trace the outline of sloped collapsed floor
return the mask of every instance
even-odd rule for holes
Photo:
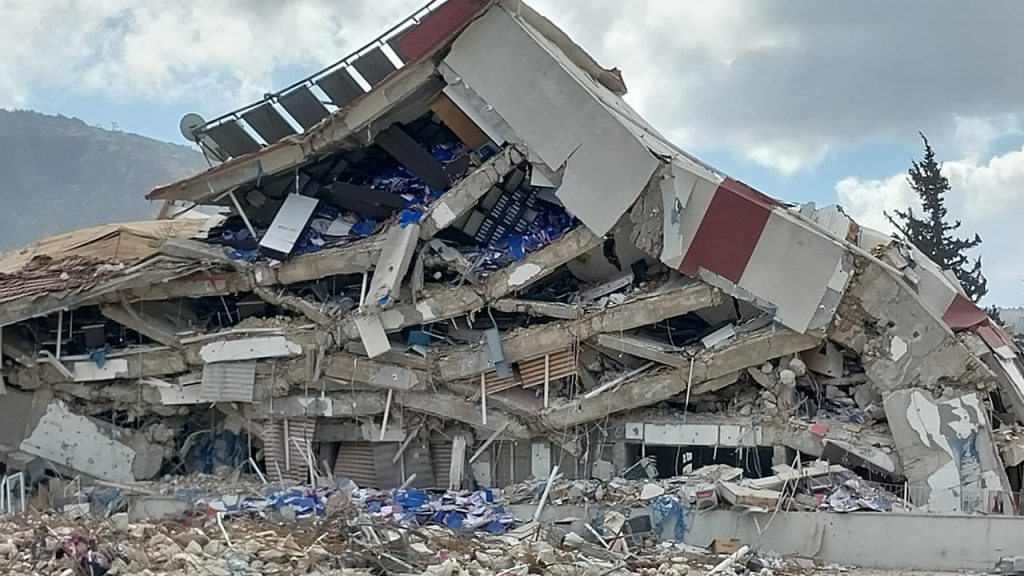
[[[326,79],[318,85],[339,107],[298,134],[270,139],[246,113],[202,128],[196,137],[225,160],[208,171],[152,191],[174,219],[93,228],[53,237],[0,257],[0,320],[4,355],[1,441],[7,469],[37,480],[48,467],[63,475],[123,484],[226,465],[297,483],[330,473],[365,487],[463,488],[546,478],[555,465],[566,479],[623,471],[647,456],[660,476],[679,475],[717,462],[737,465],[752,480],[821,457],[882,485],[906,486],[900,495],[927,512],[1014,512],[1020,480],[1019,424],[1024,416],[1024,377],[1017,351],[1003,331],[964,297],[955,280],[910,246],[854,223],[838,207],[788,206],[722,174],[669,143],[624,103],[622,75],[599,66],[545,19],[520,2],[473,3],[450,0],[390,43],[402,67],[357,58],[353,69],[368,85],[342,104]],[[227,133],[245,123],[266,142],[231,150]]]

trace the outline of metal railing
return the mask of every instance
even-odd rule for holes
[[[417,25],[447,0],[431,0],[411,15],[350,54],[320,70],[278,91],[265,94],[264,98],[255,102],[224,114],[208,121],[198,133],[202,133],[228,120],[240,120],[242,115],[264,104],[277,102],[281,96],[299,87],[312,87],[317,80],[343,67],[347,68],[360,57],[376,48],[385,46],[388,40],[407,27]]]
[[[929,486],[918,485],[881,483],[873,481],[870,483],[916,506],[912,512],[941,514],[950,512],[1003,514],[1024,515],[1022,492],[1018,492],[981,488],[975,483],[960,485],[937,489]],[[934,503],[929,507],[928,502]]]

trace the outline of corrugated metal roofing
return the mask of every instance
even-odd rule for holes
[[[200,392],[200,400],[206,402],[240,402],[249,403],[253,402],[256,367],[256,360],[246,360],[234,362],[214,362],[205,364],[203,371]]]

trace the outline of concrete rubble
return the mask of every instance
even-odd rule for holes
[[[621,99],[627,90],[618,69],[604,69],[552,23],[519,0],[448,0],[420,13],[353,56],[284,92],[186,131],[211,159],[212,169],[148,193],[165,204],[159,220],[101,226],[61,234],[0,255],[0,462],[6,478],[4,512],[19,510],[47,483],[125,488],[227,468],[253,486],[339,486],[343,480],[363,489],[478,490],[545,483],[552,501],[601,501],[610,496],[677,507],[1018,515],[1024,456],[1024,366],[1011,338],[966,297],[956,280],[909,245],[856,223],[837,206],[790,205],[707,166],[664,138]],[[309,559],[313,544],[296,534],[283,557]],[[412,563],[416,573],[465,573],[443,561]],[[557,562],[542,562],[546,574],[576,573]],[[181,569],[205,556],[170,553]],[[628,568],[637,574],[668,561],[645,560]],[[715,466],[731,469],[724,477],[700,477]],[[149,539],[163,533],[156,524],[139,528]],[[31,538],[60,538],[37,525]],[[447,541],[442,533],[424,532],[427,541]]]

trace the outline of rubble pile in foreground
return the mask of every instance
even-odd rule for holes
[[[483,495],[507,488],[517,501],[559,506],[640,503],[652,518],[685,518],[659,540],[679,543],[703,517],[683,510],[731,511],[737,519],[784,509],[820,527],[842,512],[960,514],[972,517],[1019,514],[1024,445],[1024,364],[1008,334],[965,295],[957,280],[909,244],[856,223],[837,206],[793,205],[769,196],[698,160],[661,135],[622,100],[627,88],[618,69],[604,69],[552,23],[519,0],[438,0],[347,58],[280,93],[208,122],[189,114],[181,129],[209,156],[211,169],[149,192],[165,205],[158,220],[98,226],[53,236],[0,255],[0,514],[50,509],[75,513],[143,495],[161,512],[181,513],[204,501],[207,512],[258,514],[272,506],[296,517],[327,514],[315,494],[285,492],[287,486],[330,486],[415,494],[471,493],[473,510],[452,512],[443,498],[424,501],[442,527],[498,533],[522,528]],[[226,469],[229,490],[189,482]],[[373,518],[396,514],[394,501],[359,509]],[[355,544],[343,525],[323,542]],[[451,550],[465,570],[472,560],[453,543]],[[479,538],[456,540],[469,547],[489,545]]]
[[[616,531],[610,516],[600,528],[582,527],[581,520],[563,519],[554,524],[529,522],[496,534],[489,530],[453,529],[425,519],[422,523],[403,515],[397,502],[410,494],[355,494],[337,498],[307,490],[318,510],[304,513],[301,504],[279,501],[258,510],[236,508],[218,512],[200,503],[194,511],[151,521],[129,521],[128,513],[80,517],[56,513],[34,513],[0,519],[0,567],[10,576],[78,574],[73,553],[63,556],[59,553],[74,541],[82,541],[91,558],[114,575],[147,575],[208,574],[216,576],[255,574],[318,574],[322,575],[419,574],[430,576],[472,576],[540,574],[554,576],[646,575],[665,574],[672,576],[708,573],[732,555],[736,545],[721,554],[678,542],[658,542],[651,532],[632,532],[620,522]],[[814,565],[803,558],[798,564],[744,552],[733,566],[718,569],[720,574],[801,574]],[[367,499],[385,498],[390,504],[385,514],[367,512]],[[447,495],[453,500],[469,499],[471,494]]]
[[[790,574],[814,568],[814,561],[806,558],[779,559],[753,541],[742,546],[737,539],[715,539],[709,549],[683,543],[683,535],[695,516],[717,505],[716,493],[725,504],[776,512],[816,507],[835,509],[832,496],[851,487],[850,471],[823,463],[761,479],[743,479],[741,469],[716,464],[684,477],[659,480],[644,477],[655,465],[647,460],[608,481],[550,479],[517,484],[502,490],[427,492],[415,489],[365,490],[342,478],[322,487],[272,485],[221,468],[216,476],[197,475],[124,487],[97,486],[81,488],[61,510],[34,511],[0,520],[0,565],[6,562],[6,574],[65,574],[77,564],[113,574],[221,574],[421,574],[433,576],[543,575],[560,576],[726,574]],[[177,512],[133,520],[151,498],[183,504]],[[577,506],[583,515],[542,514],[545,507]],[[862,509],[877,509],[877,502]]]

